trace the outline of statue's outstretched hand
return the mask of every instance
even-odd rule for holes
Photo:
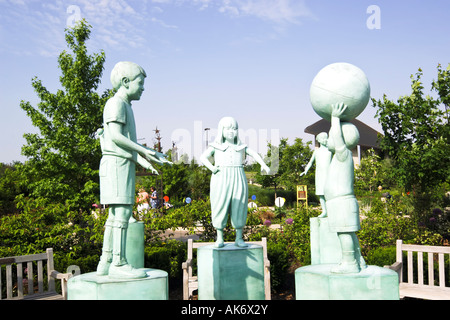
[[[334,104],[331,106],[332,110],[332,116],[334,117],[341,118],[341,117],[347,109],[349,107],[342,102],[340,103]]]
[[[264,175],[264,173],[267,175],[269,175],[271,172],[270,168],[266,165],[262,166],[261,167],[261,171]]]

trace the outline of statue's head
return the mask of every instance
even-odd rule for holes
[[[318,134],[316,138],[320,145],[322,145],[326,147],[327,146],[328,134],[326,132],[322,132]]]
[[[144,90],[144,80],[147,76],[145,70],[137,64],[132,62],[127,61],[123,61],[117,63],[112,70],[110,79],[114,89],[118,90],[123,87],[132,100],[139,100],[141,95]]]
[[[232,129],[238,130],[238,124],[236,120],[232,117],[223,117],[219,122],[217,136],[215,140],[215,143],[221,144],[225,142],[226,138],[224,135],[224,130],[227,129],[234,128]],[[234,144],[239,144],[240,142],[237,132],[234,138]]]

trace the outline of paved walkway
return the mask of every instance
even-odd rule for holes
[[[194,234],[189,234],[189,230],[181,228],[177,228],[176,230],[172,230],[170,229],[165,231],[163,237],[169,239],[173,239],[184,242],[187,242],[188,239],[192,239],[195,241],[200,239],[199,235],[202,233],[203,229],[202,227],[199,227],[195,229],[196,233]],[[280,224],[273,224],[268,228],[273,229],[279,229],[281,228]]]
[[[170,229],[165,231],[164,235],[162,236],[165,238],[179,240],[177,241],[187,242],[188,239],[199,240],[199,235],[202,231],[200,227],[196,229],[196,234],[189,234],[189,230],[181,228],[177,228],[175,231]]]

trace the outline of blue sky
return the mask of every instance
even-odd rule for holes
[[[349,0],[99,0],[92,1],[81,0],[0,0],[0,106],[2,114],[0,118],[0,162],[25,161],[20,154],[24,132],[36,132],[25,113],[18,107],[21,100],[30,101],[35,107],[38,101],[30,80],[36,75],[51,92],[60,88],[57,56],[65,48],[64,29],[79,17],[85,18],[94,27],[87,47],[90,52],[106,51],[106,60],[101,89],[110,88],[109,75],[114,63],[124,60],[135,61],[147,70],[146,90],[140,101],[133,103],[139,139],[152,144],[156,125],[161,131],[163,147],[166,151],[174,140],[188,154],[199,155],[206,138],[204,128],[211,128],[208,138],[213,139],[219,119],[226,115],[235,116],[250,146],[263,154],[267,140],[285,137],[292,141],[296,136],[308,141],[313,137],[304,133],[304,128],[320,119],[309,104],[309,87],[315,75],[326,65],[336,62],[351,62],[365,72],[371,84],[371,95],[378,100],[384,94],[394,100],[410,92],[410,75],[416,73],[419,67],[423,69],[425,89],[429,89],[439,63],[446,67],[450,61],[450,2],[446,0],[421,1]],[[375,118],[375,110],[370,104],[358,118],[379,131],[380,127]],[[371,20],[374,11],[367,11],[372,4],[380,10],[380,19]],[[367,20],[377,23],[378,30],[367,27]]]

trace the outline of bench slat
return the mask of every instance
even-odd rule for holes
[[[27,266],[28,284],[28,293],[31,294],[34,292],[33,277],[33,263],[31,262],[27,262]]]
[[[424,285],[423,267],[423,252],[418,252],[418,281],[419,285]]]
[[[1,265],[5,265],[15,263],[22,263],[26,262],[43,260],[47,260],[47,254],[45,253],[42,253],[38,254],[34,254],[22,256],[0,258],[0,263]]]
[[[23,270],[22,263],[18,263],[17,266],[17,282],[18,296],[19,298],[23,298]]]
[[[12,267],[11,265],[7,265],[6,268],[6,272],[7,290],[7,299],[11,299],[12,297],[12,290],[13,286],[12,281]]]
[[[431,286],[434,286],[434,255],[433,253],[429,253],[428,256],[428,270],[429,280],[428,284]]]
[[[405,251],[425,252],[440,253],[445,253],[450,254],[450,247],[440,246],[432,246],[418,245],[402,244],[402,250]]]
[[[438,254],[439,268],[439,286],[445,288],[445,266],[444,257],[444,253],[440,253]]]
[[[38,276],[38,292],[41,293],[43,292],[43,265],[42,261],[39,261],[37,262],[38,266],[38,272],[37,270]]]
[[[408,251],[407,257],[408,273],[408,283],[411,284],[413,283],[413,253],[412,251]]]

